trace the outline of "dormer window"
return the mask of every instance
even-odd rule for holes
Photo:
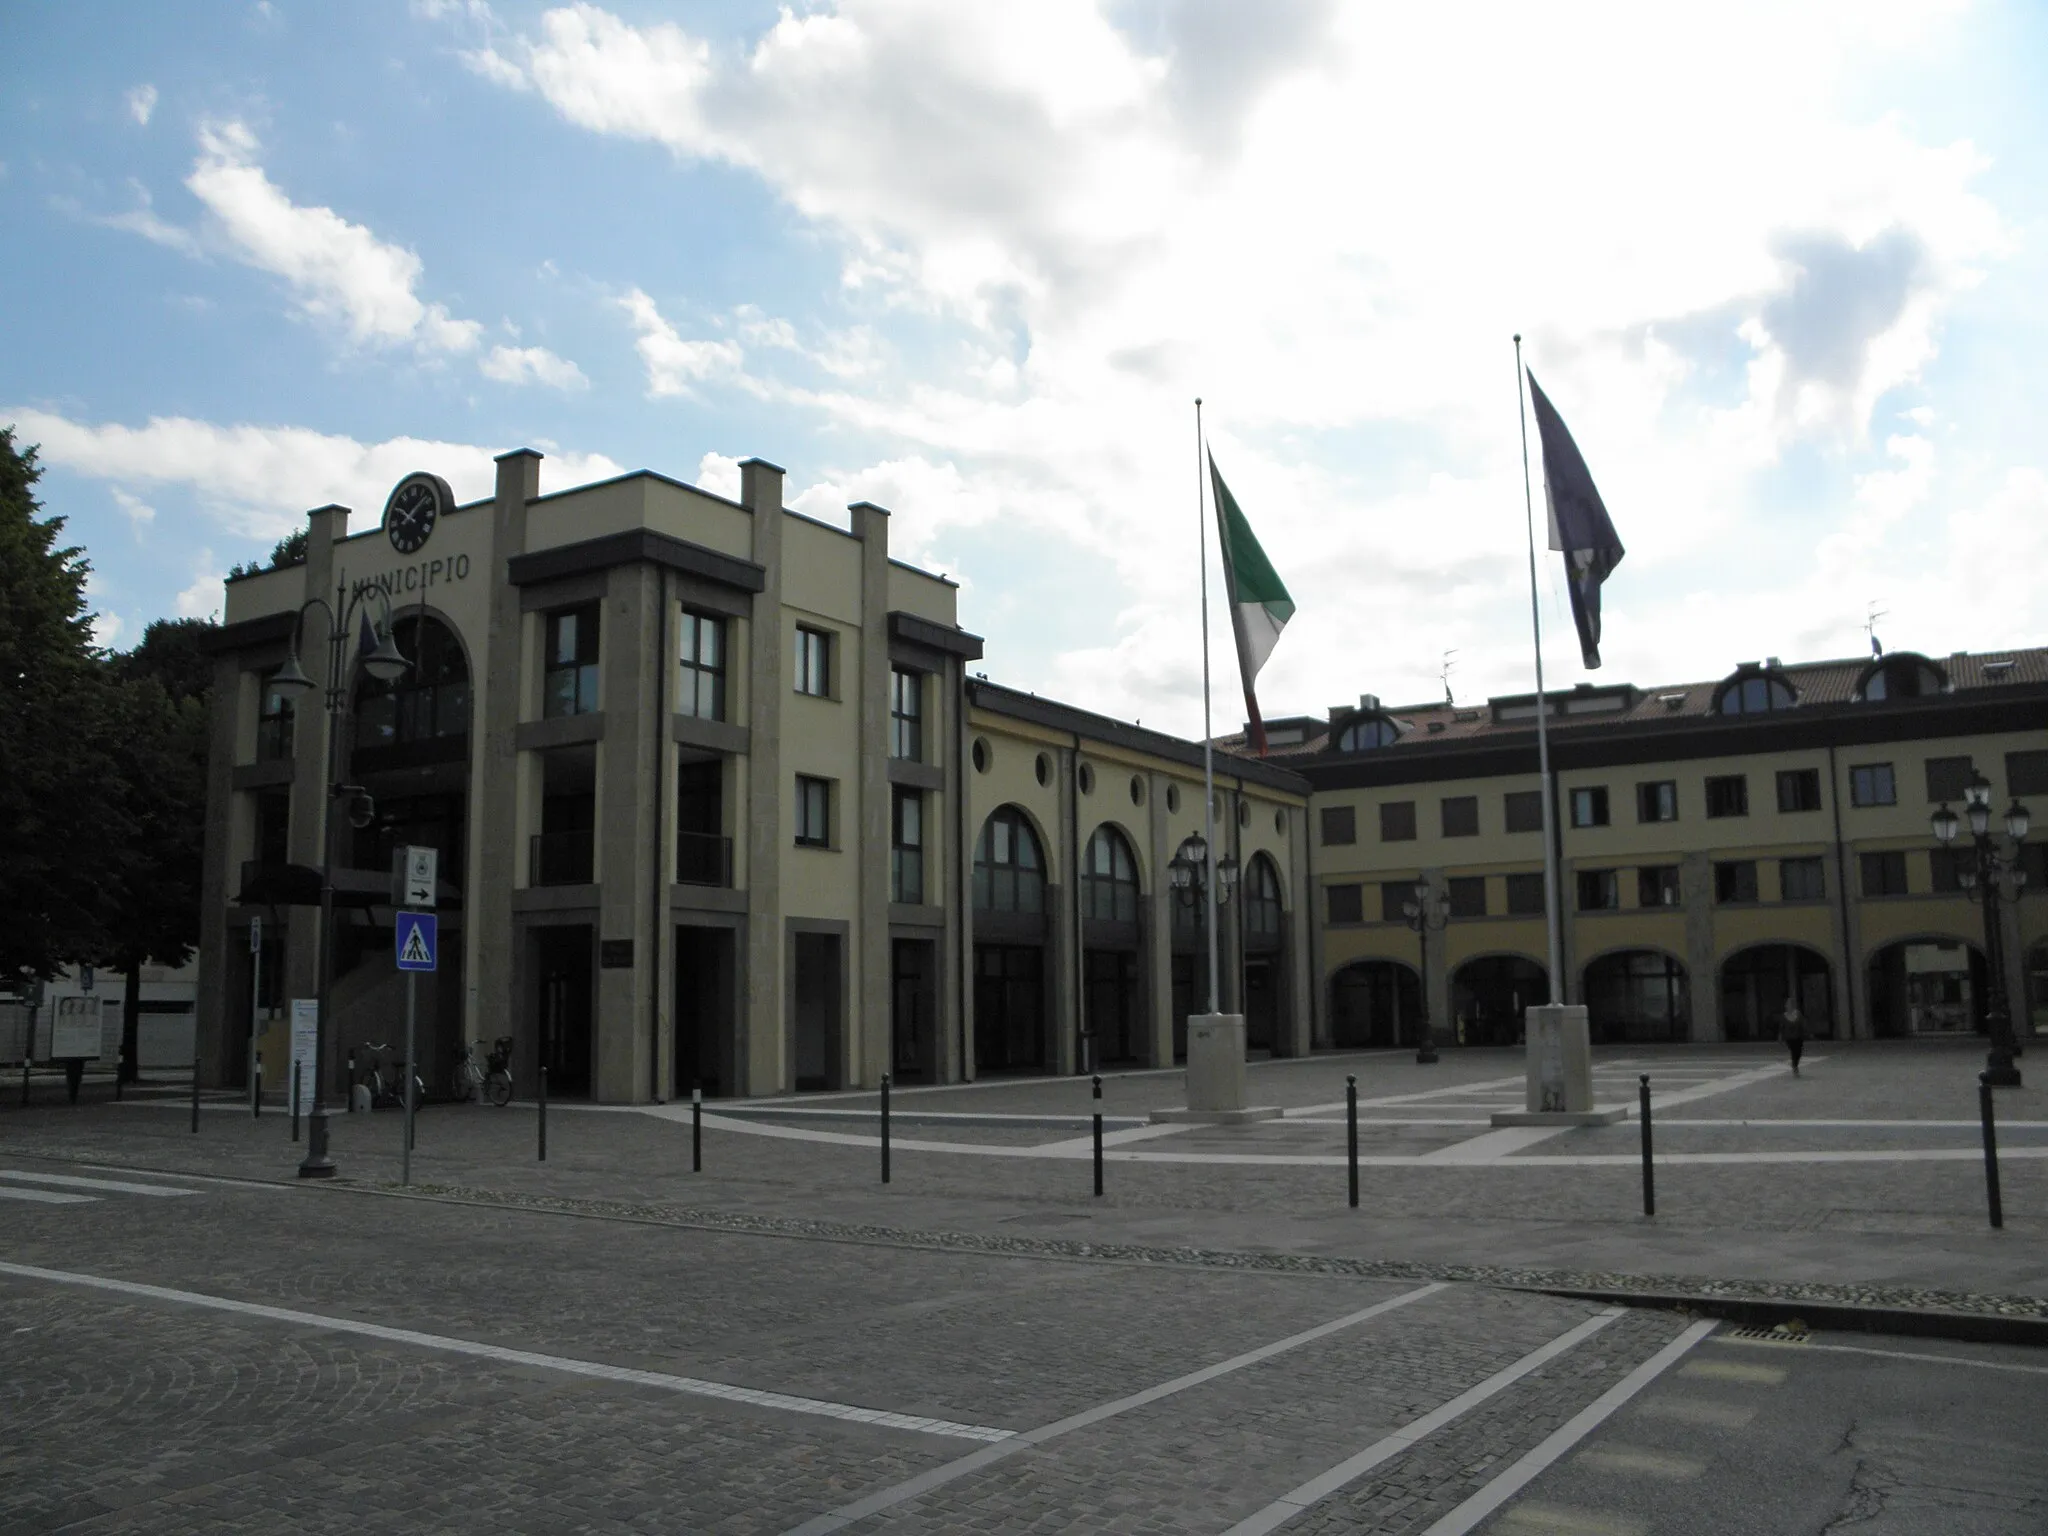
[[[1773,672],[1744,669],[1723,684],[1716,706],[1716,712],[1727,716],[1757,714],[1794,708],[1798,697],[1786,680]]]
[[[1394,744],[1400,738],[1400,731],[1393,721],[1382,715],[1367,715],[1355,718],[1344,726],[1336,737],[1336,750],[1343,752],[1359,752]]]
[[[1861,701],[1873,702],[1938,695],[1945,690],[1946,680],[1940,670],[1924,658],[1910,654],[1897,654],[1874,662],[1863,674],[1854,696]]]

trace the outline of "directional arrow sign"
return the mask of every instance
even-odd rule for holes
[[[401,971],[432,971],[436,969],[437,945],[437,914],[430,912],[416,912],[400,911],[396,916],[397,968]]]

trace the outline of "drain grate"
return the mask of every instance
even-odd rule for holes
[[[1776,1344],[1796,1345],[1810,1343],[1810,1334],[1804,1325],[1795,1322],[1768,1328],[1757,1326],[1743,1326],[1723,1330],[1719,1337],[1738,1340]]]

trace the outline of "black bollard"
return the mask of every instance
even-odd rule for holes
[[[347,1067],[346,1086],[344,1092],[346,1113],[355,1113],[355,1087],[358,1081],[355,1053],[355,1049],[351,1046],[346,1055]]]
[[[547,1153],[547,1068],[543,1065],[538,1069],[538,1161],[545,1162]]]
[[[881,1180],[885,1185],[891,1181],[890,1157],[890,1075],[885,1073],[880,1079],[880,1136]]]
[[[1992,1088],[1987,1074],[1980,1073],[1979,1100],[1984,1152],[1989,1221],[1992,1228],[2003,1229],[2002,1200],[1997,1155]]]
[[[253,1119],[260,1119],[262,1100],[262,1058],[259,1050],[255,1056],[253,1072],[254,1086],[251,1105]]]
[[[1640,1078],[1639,1096],[1641,1128],[1641,1148],[1643,1191],[1643,1207],[1645,1216],[1655,1216],[1655,1192],[1652,1141],[1652,1124],[1651,1093],[1648,1074],[1642,1074]]]
[[[200,1059],[196,1056],[193,1066],[190,1133],[198,1134],[200,1118]]]
[[[301,1070],[295,1062],[292,1069],[291,1081],[288,1096],[291,1136],[291,1140],[296,1144],[299,1140],[300,1096]]]
[[[1357,1092],[1355,1075],[1348,1075],[1347,1080],[1347,1146],[1349,1207],[1355,1210],[1359,1204]]]
[[[702,1099],[701,1084],[695,1084],[692,1090],[692,1173],[700,1173],[702,1169]]]
[[[117,1052],[117,1066],[114,1093],[115,1102],[122,1102],[123,1095],[122,1084],[125,1068],[125,1055]]]
[[[1092,1077],[1094,1109],[1092,1119],[1093,1151],[1093,1192],[1096,1197],[1102,1197],[1104,1188],[1103,1171],[1103,1119],[1101,1111],[1102,1079],[1098,1074]]]

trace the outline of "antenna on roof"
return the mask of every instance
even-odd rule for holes
[[[1887,616],[1887,611],[1878,606],[1880,600],[1871,600],[1868,606],[1865,626],[1873,658],[1881,658],[1883,654],[1882,644],[1876,634],[1876,624],[1879,619]]]
[[[1453,658],[1457,653],[1456,647],[1443,652],[1440,676],[1443,683],[1446,707],[1453,707],[1455,703],[1450,678],[1455,666]]]

